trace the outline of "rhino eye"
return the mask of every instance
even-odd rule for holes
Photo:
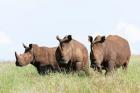
[[[62,47],[65,47],[65,44],[62,44]]]
[[[64,44],[62,43],[60,43],[60,47],[63,48],[64,46]]]

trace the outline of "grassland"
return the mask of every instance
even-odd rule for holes
[[[125,72],[121,69],[120,69],[113,74],[108,76],[105,76],[95,72],[91,70],[92,71],[92,75],[91,76],[79,75],[77,73],[73,74],[57,73],[52,73],[48,75],[44,76],[41,76],[39,75],[34,67],[30,65],[25,67],[19,68],[21,67],[16,67],[14,63],[0,63],[0,93],[140,93],[140,57],[132,57],[127,72]]]

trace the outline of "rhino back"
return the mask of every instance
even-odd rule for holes
[[[49,64],[53,64],[52,65],[56,64],[56,59],[55,54],[57,47],[52,47],[54,48],[49,48],[47,49],[48,51],[47,55],[48,53],[48,60]]]
[[[116,63],[117,64],[122,64],[127,61],[129,61],[130,57],[131,54],[129,45],[127,41],[127,40],[124,39],[116,35],[109,35],[106,39],[105,43],[104,44],[104,58],[107,60],[113,59]]]
[[[78,62],[82,61],[80,62],[84,61],[88,61],[88,52],[86,47],[81,43],[75,40],[73,40],[71,41],[72,53],[72,60],[75,61],[80,61]]]
[[[41,64],[43,64],[47,65],[56,63],[55,57],[55,53],[56,47],[52,48],[44,47],[40,47],[36,50],[35,51],[34,56],[35,54],[35,60]]]

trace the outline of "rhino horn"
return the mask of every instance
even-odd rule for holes
[[[24,44],[23,42],[23,47],[25,48],[29,48]]]
[[[16,53],[18,52],[15,52],[15,56],[17,60],[19,57],[20,56]]]

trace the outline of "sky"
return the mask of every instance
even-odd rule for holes
[[[51,47],[58,46],[59,42],[56,39],[56,35],[59,35],[62,39],[66,35],[71,34],[73,38],[79,41],[85,45],[89,49],[90,44],[88,41],[88,35],[92,35],[94,37],[97,35],[103,35],[107,36],[111,34],[116,34],[128,40],[131,48],[132,54],[140,54],[140,11],[139,13],[140,5],[140,0],[0,0],[0,60],[15,60],[14,52],[17,51],[17,53],[23,53],[24,49],[22,46],[23,42],[27,45],[31,43],[35,43],[40,46],[44,46]]]

